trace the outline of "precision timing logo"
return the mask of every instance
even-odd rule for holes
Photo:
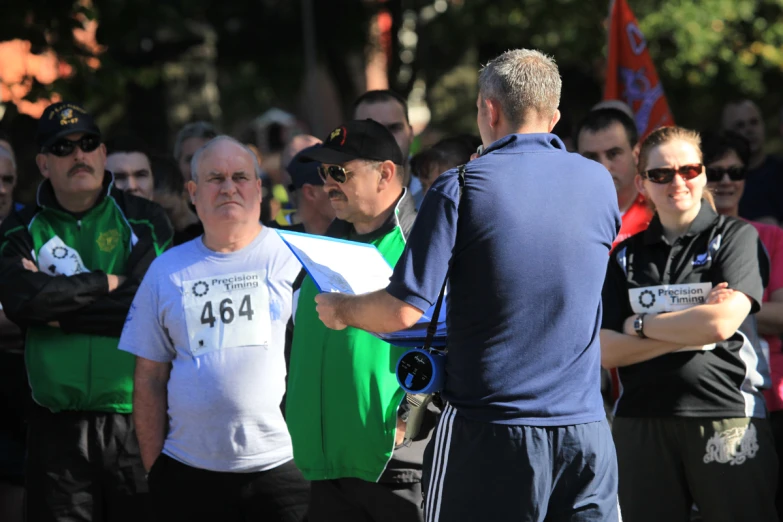
[[[638,300],[640,305],[645,308],[650,308],[654,305],[656,300],[655,296],[653,292],[649,290],[645,290],[639,294]],[[649,295],[649,299],[645,298]]]
[[[201,297],[207,294],[209,290],[209,286],[206,282],[202,281],[198,281],[193,285],[192,290],[193,294],[197,297]]]

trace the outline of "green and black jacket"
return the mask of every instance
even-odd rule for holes
[[[0,301],[8,318],[26,331],[25,356],[29,381],[35,401],[53,411],[71,410],[128,413],[132,410],[132,389],[135,360],[132,355],[117,349],[120,334],[135,293],[151,262],[170,245],[173,230],[162,208],[153,202],[124,193],[114,188],[112,175],[106,171],[103,192],[93,208],[78,216],[65,211],[56,200],[51,184],[47,179],[39,186],[36,203],[10,215],[0,226]],[[56,236],[79,255],[88,272],[71,275],[51,275],[38,262],[41,247]],[[109,292],[106,274],[123,275],[128,279],[113,292]],[[34,261],[40,268],[37,273],[24,268],[22,259]]]
[[[405,394],[396,380],[395,370],[398,359],[407,349],[392,345],[366,332],[350,327],[340,331],[330,330],[323,325],[316,312],[314,298],[319,291],[309,275],[302,279],[295,316],[286,401],[286,419],[293,445],[295,463],[308,480],[323,480],[352,477],[372,482],[418,482],[421,477],[422,455],[435,423],[435,413],[428,414],[419,436],[410,447],[394,447],[398,410]],[[416,215],[411,196],[405,191],[388,220],[373,233],[358,235],[351,223],[336,219],[326,232],[327,236],[374,244],[390,265],[394,266],[404,249],[406,240]]]

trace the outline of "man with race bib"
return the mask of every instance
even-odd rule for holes
[[[230,137],[218,136],[199,149],[192,159],[193,180],[188,182],[189,193],[205,229],[204,235],[171,250],[152,265],[137,294],[120,341],[120,349],[137,355],[134,402],[140,448],[149,481],[155,513],[162,520],[263,520],[292,522],[304,519],[310,487],[293,463],[291,442],[280,407],[285,388],[284,333],[292,310],[292,284],[301,267],[276,233],[260,224],[261,182],[258,162],[252,151]]]

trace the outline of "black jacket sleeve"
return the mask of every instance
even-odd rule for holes
[[[15,213],[7,218],[0,229],[0,298],[7,317],[21,327],[45,324],[58,319],[62,314],[83,308],[108,293],[108,280],[104,273],[96,272],[67,276],[54,276],[25,269],[22,263],[23,258],[33,261],[33,244],[23,220]]]
[[[625,320],[633,314],[628,298],[628,285],[622,265],[621,254],[626,244],[620,243],[610,255],[602,293],[602,323],[601,328],[622,332]]]
[[[67,333],[79,333],[112,337],[120,337],[128,311],[147,270],[156,257],[171,246],[173,235],[173,228],[160,205],[145,201],[143,205],[137,198],[133,199],[137,201],[128,202],[128,217],[139,239],[129,255],[126,273],[116,275],[124,275],[128,278],[119,288],[82,308],[62,314],[57,318],[61,329]],[[140,220],[134,219],[133,214],[143,213]]]

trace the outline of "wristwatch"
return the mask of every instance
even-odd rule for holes
[[[633,323],[633,327],[635,332],[639,337],[643,339],[647,338],[643,331],[644,325],[644,317],[648,314],[642,313],[637,316]]]

